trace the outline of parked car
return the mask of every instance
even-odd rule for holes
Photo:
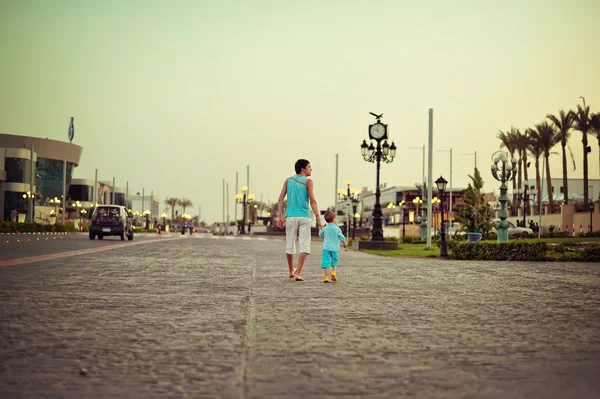
[[[96,236],[100,239],[102,239],[106,236],[120,236],[121,240],[125,240],[125,236],[127,236],[128,240],[133,240],[133,230],[131,221],[131,217],[127,210],[124,206],[114,205],[98,205],[92,215],[92,219],[89,230],[89,236],[90,240],[94,240]]]
[[[509,237],[514,236],[520,236],[529,234],[533,234],[533,230],[531,228],[523,227],[519,227],[515,226],[512,222],[508,221],[507,220],[508,226],[508,233]],[[495,221],[494,219],[494,224],[493,231],[497,233],[497,227],[496,229],[497,223],[501,221],[497,218]]]

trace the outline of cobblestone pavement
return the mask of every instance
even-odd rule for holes
[[[308,258],[303,283],[288,279],[281,240],[202,239],[188,237],[177,239],[150,239],[140,245],[118,248],[119,240],[107,251],[0,268],[0,398],[34,397],[67,398],[123,397],[326,398],[343,397],[496,398],[600,398],[600,265],[575,263],[496,263],[384,258],[356,252],[340,253],[340,282],[323,285],[318,243],[313,244],[314,255]]]

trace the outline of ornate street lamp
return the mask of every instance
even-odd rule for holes
[[[391,163],[396,155],[396,147],[393,141],[391,145],[388,144],[389,137],[387,125],[380,122],[381,115],[372,114],[377,118],[376,123],[369,125],[369,145],[364,139],[361,148],[361,154],[366,162],[376,163],[376,187],[375,202],[372,214],[373,227],[371,233],[371,243],[384,242],[382,219],[382,213],[380,201],[380,173],[381,161]],[[395,246],[397,249],[397,241]],[[383,247],[382,243],[379,247]]]
[[[59,198],[55,197],[54,198],[49,200],[49,203],[53,205],[54,205],[54,216],[57,217],[56,215],[57,213],[57,208],[60,203],[61,202]]]
[[[530,196],[528,193],[528,185],[526,184],[525,183],[524,188],[522,193],[518,188],[517,191],[516,198],[520,201],[522,202],[523,206],[523,222],[522,220],[523,227],[526,227],[526,222],[527,208],[529,205]]]
[[[338,197],[340,202],[350,201],[352,206],[353,214],[354,216],[357,212],[357,207],[360,201],[360,194],[358,190],[350,187],[351,183],[351,180],[346,180],[345,183],[347,186],[347,190],[341,189],[337,189]],[[353,240],[355,238],[356,222],[356,218],[348,216],[348,229],[350,229],[351,218],[353,219],[352,236]]]
[[[401,200],[398,205],[401,207],[402,227],[402,238],[406,237],[405,236],[405,209],[404,204],[405,206],[405,200]]]
[[[243,209],[242,220],[240,229],[239,234],[246,234],[245,228],[245,224],[247,216],[247,206],[254,203],[254,194],[248,194],[248,187],[243,185],[241,194],[239,193],[234,196],[237,204],[241,204]]]
[[[166,223],[166,218],[169,216],[165,213],[167,212],[163,212],[160,216],[161,216],[163,223],[163,229],[165,229]]]
[[[446,188],[448,182],[441,176],[435,182],[437,186],[439,194],[441,198],[441,223],[440,240],[441,244],[440,257],[447,257],[446,231],[445,227],[444,216],[444,195]]]
[[[509,199],[506,194],[507,192],[507,187],[506,182],[511,181],[516,176],[517,170],[517,160],[513,158],[509,160],[507,153],[500,151],[496,151],[492,156],[491,172],[494,178],[501,183],[499,200],[501,204],[500,212],[499,216],[500,220],[497,226],[498,234],[497,243],[508,242],[508,223],[505,219],[507,218],[506,209],[506,203]]]
[[[432,222],[434,226],[435,229],[437,229],[437,222],[435,217],[435,211],[433,207],[434,206],[441,203],[441,201],[439,198],[435,197],[433,197],[431,202],[432,204],[432,214],[433,212],[432,218]],[[438,211],[439,213],[439,208]]]

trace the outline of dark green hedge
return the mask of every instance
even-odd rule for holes
[[[54,225],[34,223],[23,223],[11,222],[3,221],[0,227],[0,232],[5,233],[44,232],[75,232],[76,230],[74,226],[72,225],[54,224]]]
[[[450,241],[448,244],[448,252],[457,259],[464,260],[504,260],[527,261],[542,261],[546,259],[547,244],[541,242],[533,243],[511,242],[504,243],[486,242],[473,243],[458,241]]]

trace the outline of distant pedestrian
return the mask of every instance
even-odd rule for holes
[[[314,194],[314,188],[313,181],[307,178],[311,176],[312,169],[308,160],[302,159],[298,159],[294,165],[296,175],[290,177],[285,180],[278,200],[278,224],[279,228],[286,227],[286,255],[289,271],[289,278],[295,278],[296,281],[303,281],[301,274],[306,258],[310,253],[311,231],[311,221],[310,208],[312,208],[314,214],[319,216],[319,209]],[[294,259],[293,256],[296,252],[295,244],[297,233],[299,237],[299,251],[298,266],[295,270],[293,266]],[[283,205],[283,201],[287,195],[288,202],[284,220]],[[321,220],[317,219],[318,229],[322,228]]]
[[[193,219],[190,219],[188,227],[190,235],[194,234],[193,233],[194,227],[194,223]]]
[[[347,248],[346,239],[341,230],[336,224],[336,217],[335,213],[331,211],[327,211],[324,216],[327,224],[322,229],[319,233],[320,238],[324,236],[321,266],[325,274],[323,282],[327,283],[338,280],[337,271],[339,265],[338,256],[340,242],[342,242],[347,253]]]
[[[17,214],[18,214],[16,209],[13,209],[10,213],[10,218],[12,222],[16,222],[17,220]]]

